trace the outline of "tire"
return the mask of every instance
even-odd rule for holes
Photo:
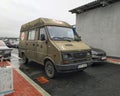
[[[7,59],[7,61],[11,62],[11,59]]]
[[[57,74],[57,73],[53,64],[51,61],[46,61],[45,64],[45,72],[48,78],[54,78]]]
[[[83,72],[86,68],[83,68],[79,71]]]
[[[22,62],[23,64],[27,64],[28,62],[28,58],[23,54],[22,58]]]

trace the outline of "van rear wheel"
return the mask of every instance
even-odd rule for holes
[[[53,64],[51,61],[46,61],[45,66],[45,71],[46,75],[50,78],[54,78],[55,77],[57,73]]]
[[[23,53],[22,60],[23,64],[27,64],[28,63],[28,59]]]

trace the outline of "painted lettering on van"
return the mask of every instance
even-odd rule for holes
[[[21,34],[21,40],[24,40],[25,37],[25,33],[23,31]]]

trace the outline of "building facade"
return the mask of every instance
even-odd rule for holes
[[[93,47],[102,49],[106,51],[108,56],[120,57],[120,4],[119,0],[98,0],[100,1],[95,1],[90,3],[83,6],[81,6],[72,10],[69,11],[76,14],[76,27],[77,31],[82,38],[82,40],[86,42],[88,44]]]

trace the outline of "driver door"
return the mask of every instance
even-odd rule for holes
[[[40,28],[39,35],[37,43],[37,59],[42,65],[42,63],[44,59],[47,55],[47,42],[46,44],[47,37],[44,26],[43,28]],[[45,40],[42,40],[42,35],[46,36],[45,37]]]

